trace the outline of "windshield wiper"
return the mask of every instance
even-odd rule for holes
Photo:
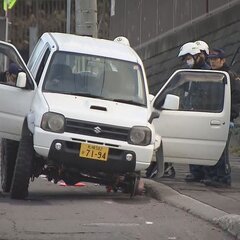
[[[130,104],[140,106],[146,106],[146,105],[136,101],[124,99],[113,99],[113,101],[118,102]]]
[[[67,94],[72,95],[81,96],[93,98],[100,98],[100,96],[96,95],[86,92],[62,92],[63,94]]]
[[[45,90],[43,91],[48,92],[62,94],[72,95],[81,96],[95,98],[101,98],[100,96],[96,95],[86,92],[70,92],[64,91],[66,92],[62,91],[50,90]]]

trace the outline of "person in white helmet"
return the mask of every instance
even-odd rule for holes
[[[198,46],[201,52],[202,59],[203,57],[205,61],[206,63],[207,61],[207,63],[210,67],[210,63],[208,62],[209,48],[208,44],[204,41],[200,40],[198,40],[194,42],[198,45]]]
[[[205,62],[205,57],[202,53],[198,45],[194,42],[188,42],[183,45],[180,49],[178,56],[183,62],[183,63],[187,65],[187,68],[196,69],[211,69],[209,65]],[[205,174],[204,167],[199,165],[191,165],[189,166],[190,170],[190,174],[187,175],[185,179],[187,182],[199,181],[203,180],[205,178]],[[169,177],[171,178],[175,177],[175,171],[173,165],[170,163],[165,163],[164,168],[164,173],[163,177]],[[146,176],[151,178],[152,177],[156,174],[156,166],[153,164],[147,169]]]
[[[209,48],[208,44],[204,41],[200,40],[198,40],[194,42],[198,45],[198,46],[201,52],[202,52],[208,56],[209,54]]]
[[[204,55],[204,53],[203,55],[199,46],[196,42],[189,42],[187,43],[186,43],[181,47],[178,55],[187,66],[188,68],[195,69],[210,69],[210,66],[206,63],[206,59]]]
[[[188,68],[195,69],[211,69],[211,68],[206,62],[206,56],[207,55],[203,54],[203,50],[208,55],[209,51],[207,47],[201,42],[197,44],[196,42],[190,42],[186,43],[181,47],[179,52],[178,57],[181,57],[182,61],[186,64]],[[186,175],[185,180],[185,181],[190,182],[199,182],[205,179],[205,175],[206,171],[205,172],[205,167],[200,165],[189,165],[189,168],[190,174]]]

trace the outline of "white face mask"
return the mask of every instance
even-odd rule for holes
[[[192,58],[187,60],[186,59],[186,63],[190,69],[191,68],[192,68],[194,64],[194,59]]]

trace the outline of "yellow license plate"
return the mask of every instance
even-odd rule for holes
[[[94,159],[94,160],[107,161],[109,149],[108,147],[96,145],[82,143],[80,149],[80,151],[79,156],[83,158]]]

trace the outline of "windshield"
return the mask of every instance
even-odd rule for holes
[[[53,56],[50,64],[48,68],[43,86],[43,91],[48,92],[61,93],[75,95],[99,98],[126,103],[140,105],[146,105],[146,97],[141,67],[136,63],[113,59],[96,56],[79,54],[66,52],[56,52]]]

